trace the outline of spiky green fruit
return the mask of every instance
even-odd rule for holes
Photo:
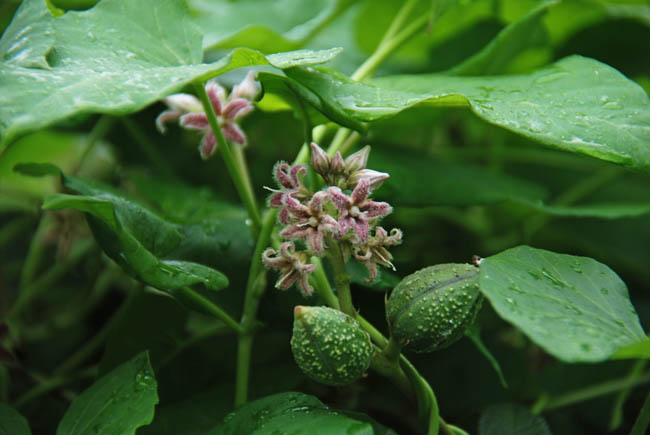
[[[326,307],[296,306],[294,310],[294,327],[291,342],[292,351],[296,362],[303,372],[313,379],[327,385],[338,386],[350,384],[363,375],[367,370],[372,360],[373,350],[369,335],[361,329],[357,321],[340,311]]]
[[[422,269],[404,278],[394,289],[387,304],[387,318],[393,338],[401,345],[417,352],[431,352],[448,346],[459,340],[474,321],[482,302],[478,280],[478,268],[470,264],[441,264]]]

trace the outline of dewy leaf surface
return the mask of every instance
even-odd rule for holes
[[[393,115],[416,105],[457,106],[468,105],[475,114],[487,121],[552,147],[583,154],[631,167],[650,171],[650,99],[643,89],[616,70],[595,60],[577,56],[570,56],[542,69],[526,74],[503,76],[461,77],[438,74],[387,76],[368,83],[355,83],[345,77],[314,68],[293,68],[286,73],[318,97],[310,99],[310,103],[334,120],[352,128],[357,127],[359,121],[369,122]]]
[[[250,402],[224,418],[222,424],[210,431],[209,435],[237,435],[241,434],[262,435],[269,435],[281,433],[321,435],[344,433],[350,435],[372,435],[374,431],[370,423],[353,419],[330,409],[315,397],[299,393],[290,392],[277,394]]]
[[[157,385],[154,373],[149,361],[148,353],[144,352],[118,367],[97,381],[73,401],[60,423],[56,435],[79,435],[92,433],[97,435],[134,434],[138,427],[149,424],[153,420],[155,406],[158,402]]]
[[[79,12],[70,11],[58,18],[51,18],[43,0],[28,0],[20,10],[26,13],[20,15],[0,41],[0,46],[10,55],[9,59],[0,63],[0,145],[5,145],[19,134],[51,124],[76,114],[92,112],[124,114],[136,111],[198,79],[206,79],[236,68],[261,64],[284,68],[327,61],[337,54],[338,50],[311,51],[307,50],[265,56],[259,51],[243,48],[234,50],[214,63],[202,64],[202,37],[182,0],[103,0],[90,10]],[[17,62],[18,53],[11,58],[11,48],[15,42],[19,34],[18,41],[34,41],[36,53],[25,55],[30,62]],[[47,47],[51,40],[42,38],[52,28],[53,46]],[[47,64],[39,62],[47,51]],[[35,61],[40,68],[24,68],[32,65]]]
[[[349,4],[351,0],[278,0],[271,2],[264,0],[246,0],[233,2],[225,0],[192,0],[188,2],[197,23],[205,35],[203,43],[206,50],[218,48],[250,47],[266,53],[293,50],[301,47],[304,43],[332,20]]]
[[[478,435],[551,435],[548,425],[543,418],[534,414],[526,408],[520,405],[508,403],[490,406],[480,417]]]
[[[606,360],[623,347],[646,340],[636,312],[630,301],[625,283],[609,267],[590,258],[560,254],[524,246],[510,249],[485,259],[480,267],[480,287],[499,315],[519,328],[535,342],[552,355],[567,362],[596,362]]]

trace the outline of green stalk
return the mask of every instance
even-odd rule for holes
[[[137,286],[137,288],[132,290],[128,295],[118,310],[102,327],[94,336],[53,371],[53,376],[57,377],[65,374],[78,366],[88,359],[105,341],[113,327],[123,318],[125,314],[132,305],[136,296],[139,292],[141,286]]]
[[[137,145],[146,157],[162,175],[169,178],[173,178],[175,174],[173,169],[167,161],[161,155],[157,146],[145,133],[140,126],[128,117],[125,116],[120,118],[120,122],[123,124],[127,131],[132,137]]]
[[[629,387],[620,391],[618,394],[614,403],[609,425],[609,430],[612,431],[616,430],[621,424],[623,420],[623,407],[625,402],[632,391],[632,387]],[[647,365],[647,360],[638,360],[634,362],[627,379],[637,379],[645,369]]]
[[[650,391],[646,397],[646,398],[635,423],[629,435],[642,435],[647,434],[646,430],[650,424]]]
[[[187,287],[174,290],[174,293],[180,294],[185,298],[200,306],[208,313],[214,317],[222,321],[234,331],[234,332],[241,333],[243,329],[238,322],[234,320],[231,316],[211,301],[197,292]]]
[[[356,318],[357,313],[352,300],[350,285],[350,275],[346,272],[345,259],[339,242],[335,241],[334,238],[328,235],[327,241],[328,247],[328,257],[330,260],[334,274],[335,286],[341,311],[353,318]]]
[[[104,115],[100,117],[86,137],[85,142],[85,148],[77,166],[73,173],[77,173],[94,148],[97,142],[105,136],[115,121],[114,118],[107,115]]]
[[[29,402],[51,391],[76,380],[88,378],[95,376],[97,372],[97,366],[93,366],[66,376],[59,376],[48,379],[39,378],[39,384],[29,390],[21,396],[20,395],[12,405],[17,408],[21,408]]]
[[[645,384],[650,381],[650,373],[645,373],[635,378],[625,377],[607,381],[565,393],[556,397],[550,398],[546,396],[540,397],[536,403],[531,408],[532,412],[536,414],[553,409],[560,408],[614,393],[623,390]]]
[[[62,277],[72,268],[94,247],[94,243],[84,240],[75,244],[64,261],[55,263],[52,267],[40,275],[40,278],[32,282],[20,291],[16,300],[11,308],[8,318],[10,322],[16,321],[24,309],[36,298],[44,291],[48,290],[51,285]]]
[[[235,154],[232,149],[230,144],[223,135],[216,114],[207,94],[204,87],[200,84],[195,84],[195,90],[201,101],[209,123],[215,137],[225,164],[231,178],[239,196],[248,213],[249,218],[251,222],[251,230],[255,239],[259,233],[261,226],[261,218],[253,192],[245,174],[247,171],[242,170]]]
[[[20,291],[21,291],[32,282],[41,262],[44,249],[42,241],[43,236],[48,232],[53,224],[53,217],[48,213],[40,215],[41,217],[35,232],[33,236],[22,266],[19,287]],[[20,298],[20,293],[18,297]]]
[[[313,272],[314,284],[317,293],[324,299],[328,306],[340,310],[340,304],[338,299],[332,289],[325,273],[321,259],[319,257],[313,256],[310,260],[312,264],[317,264],[317,269]]]
[[[411,21],[411,23],[389,40],[378,46],[374,53],[352,74],[351,79],[355,81],[361,81],[371,76],[383,61],[398,48],[426,25],[429,19],[427,15],[423,15]],[[408,1],[403,8],[409,6]],[[401,15],[398,13],[397,18]]]

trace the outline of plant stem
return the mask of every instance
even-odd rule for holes
[[[23,235],[24,232],[31,228],[34,222],[34,217],[29,215],[19,217],[5,224],[0,230],[0,247],[3,247],[14,241],[17,238]]]
[[[186,298],[190,300],[194,303],[200,306],[214,317],[219,319],[222,321],[234,331],[239,333],[243,330],[239,323],[217,305],[197,292],[188,287],[184,287],[174,290],[174,293],[182,294]]]
[[[317,264],[317,269],[313,273],[316,291],[325,301],[328,306],[340,310],[340,306],[339,301],[332,289],[325,273],[321,259],[319,257],[313,256],[310,260],[312,264]]]
[[[75,244],[64,261],[56,263],[48,270],[41,274],[40,278],[34,281],[21,290],[9,313],[8,318],[10,322],[16,321],[22,312],[42,291],[46,290],[55,282],[62,277],[84,257],[93,247],[95,243],[85,240]]]
[[[352,75],[351,79],[355,81],[361,81],[371,76],[382,62],[399,47],[419,31],[423,27],[427,24],[429,17],[424,14],[414,20],[402,30],[384,43],[379,45],[375,51]],[[408,1],[403,8],[409,6]],[[397,20],[400,16],[399,12],[396,18]]]
[[[172,178],[176,177],[174,171],[167,161],[163,159],[156,145],[144,132],[139,125],[128,117],[125,116],[120,118],[120,122],[123,124],[127,131],[133,138],[136,144],[147,158],[162,175],[166,177]]]
[[[628,388],[621,390],[617,396],[614,404],[609,424],[609,430],[612,431],[616,430],[621,425],[623,418],[623,406],[629,395],[631,393],[632,387],[628,387]],[[634,363],[627,377],[629,379],[635,379],[639,377],[648,364],[647,360],[636,360]]]
[[[352,300],[350,285],[350,277],[346,270],[345,261],[343,253],[339,242],[335,241],[329,234],[327,240],[328,248],[328,256],[330,260],[334,274],[335,286],[341,311],[353,318],[356,318],[357,313]]]
[[[107,115],[102,115],[87,135],[85,141],[85,148],[73,173],[77,173],[94,148],[97,142],[105,136],[115,121],[114,118]]]
[[[39,267],[41,261],[44,248],[42,241],[44,234],[48,232],[53,224],[53,219],[50,213],[41,214],[41,217],[33,236],[22,266],[19,287],[21,291],[28,285],[31,283]]]
[[[404,24],[406,20],[411,13],[414,8],[419,1],[420,0],[407,0],[402,7],[398,12],[378,45],[380,47],[388,43],[395,35]]]
[[[239,196],[248,213],[249,218],[251,222],[251,229],[254,239],[259,234],[261,226],[261,218],[251,186],[246,176],[247,170],[245,171],[241,168],[236,156],[232,149],[230,144],[223,135],[216,114],[207,94],[204,87],[200,84],[195,84],[195,90],[201,101],[209,123],[218,145],[225,164],[231,178]]]
[[[558,196],[553,202],[553,205],[560,206],[566,206],[571,205],[590,194],[611,181],[622,173],[622,169],[615,167],[608,167],[577,183]],[[538,215],[527,221],[524,230],[527,241],[536,233],[552,220],[554,216],[548,215]]]
[[[84,362],[88,358],[104,343],[115,324],[116,324],[123,318],[125,314],[132,305],[135,299],[136,295],[140,293],[141,286],[137,285],[128,295],[117,311],[112,316],[93,337],[55,369],[52,374],[56,377],[63,375]]]
[[[646,430],[650,424],[650,390],[646,398],[633,427],[629,435],[643,435],[647,433]]]
[[[568,392],[553,398],[542,396],[531,408],[532,412],[538,414],[545,411],[571,405],[613,393],[622,390],[644,384],[650,381],[650,373],[645,373],[635,378],[625,377],[608,381],[594,385]]]
[[[21,408],[30,401],[66,384],[77,380],[95,376],[97,372],[97,366],[93,366],[66,376],[59,376],[48,379],[43,379],[39,377],[40,383],[17,398],[13,405],[14,407]]]

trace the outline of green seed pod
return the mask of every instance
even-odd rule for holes
[[[296,306],[294,310],[294,326],[291,345],[294,358],[301,370],[313,379],[327,385],[338,386],[350,384],[363,375],[371,363],[373,351],[369,335],[361,329],[357,321],[337,310],[325,307],[301,306]]]
[[[441,264],[422,269],[404,278],[394,289],[387,303],[387,318],[393,338],[404,347],[418,352],[430,352],[447,347],[460,339],[473,323],[482,303],[478,280],[478,268],[469,264]]]

